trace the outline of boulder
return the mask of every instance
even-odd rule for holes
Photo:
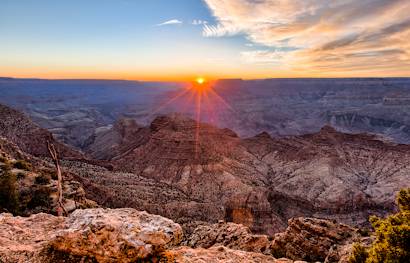
[[[229,262],[242,263],[290,263],[294,261],[288,260],[277,260],[271,256],[265,255],[258,253],[230,249],[222,246],[216,246],[208,249],[200,248],[195,249],[187,247],[180,247],[176,249],[170,250],[162,254],[161,262],[196,263],[201,263],[205,262],[214,263],[225,263]]]
[[[345,254],[339,249],[345,249],[345,246],[361,239],[360,234],[352,227],[327,220],[312,218],[293,218],[288,221],[288,226],[285,232],[276,234],[271,246],[272,254],[277,257],[284,257],[296,260],[316,261],[339,262],[341,254]]]
[[[249,228],[240,224],[230,223],[224,223],[223,221],[216,224],[208,225],[202,225],[196,228],[190,236],[186,240],[184,243],[188,246],[195,248],[208,248],[214,246],[224,246],[228,248],[239,250],[269,254],[270,241],[266,235],[256,235],[252,234]]]
[[[56,262],[69,258],[77,262],[81,260],[88,262],[133,262],[143,259],[147,259],[164,251],[180,243],[182,236],[182,229],[179,225],[168,219],[132,209],[98,209],[75,210],[67,219],[46,214],[36,214],[27,218],[13,217],[9,214],[1,214],[0,219],[0,262]]]

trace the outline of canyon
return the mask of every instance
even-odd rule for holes
[[[51,87],[42,87],[43,94],[16,99],[17,89],[8,92],[0,100],[12,101],[14,108],[0,104],[0,165],[2,178],[14,178],[18,208],[12,212],[9,207],[2,207],[2,212],[10,212],[21,217],[5,213],[0,216],[0,260],[6,262],[45,262],[59,260],[70,262],[130,262],[138,260],[165,262],[172,259],[178,262],[227,262],[281,262],[304,261],[346,262],[354,242],[370,243],[370,238],[358,230],[370,227],[368,219],[372,214],[382,217],[397,211],[395,196],[400,189],[410,187],[410,147],[408,143],[406,103],[404,96],[406,79],[347,79],[343,80],[309,80],[315,88],[295,89],[296,80],[276,80],[282,88],[265,91],[263,87],[275,84],[274,80],[258,81],[227,80],[216,83],[217,91],[225,102],[211,104],[219,119],[205,107],[199,122],[192,105],[178,112],[166,102],[180,91],[180,83],[168,84],[168,89],[155,82],[151,95],[135,105],[146,112],[133,109],[133,96],[120,107],[121,96],[116,102],[109,99],[110,84],[125,85],[120,94],[144,96],[135,91],[135,83],[112,81],[106,88],[106,95],[84,102],[78,98],[54,97],[49,94]],[[63,172],[63,193],[68,217],[63,218],[52,215],[56,213],[56,179],[47,148],[47,141],[57,147]],[[149,218],[149,222],[144,224],[148,231],[126,233],[120,220],[141,229],[141,218]],[[348,87],[351,82],[360,83],[363,94],[355,101],[350,99],[357,92]],[[59,82],[68,91],[74,84],[80,89],[83,82]],[[332,95],[331,83],[339,89],[346,84],[346,90]],[[148,110],[148,104],[166,106],[153,112]],[[266,93],[277,92],[269,102],[263,103]],[[248,96],[243,96],[250,83],[256,88]],[[10,85],[15,79],[1,79],[0,85]],[[274,112],[285,118],[274,120],[267,116]],[[296,127],[287,121],[287,117],[302,125]],[[40,80],[25,80],[25,86]],[[115,110],[105,115],[109,105]],[[354,106],[355,113],[344,111]],[[103,240],[94,244],[96,235]],[[27,240],[23,247],[17,240]],[[385,87],[395,84],[388,93]],[[223,108],[232,105],[232,112]],[[77,105],[71,116],[70,108]],[[103,244],[110,244],[111,249],[105,248]],[[23,235],[9,236],[9,232]]]

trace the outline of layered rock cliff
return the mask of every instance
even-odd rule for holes
[[[353,225],[365,225],[370,214],[382,215],[395,210],[394,195],[401,188],[409,186],[410,178],[409,146],[380,141],[376,136],[364,134],[346,134],[338,132],[329,126],[314,134],[275,139],[264,133],[251,138],[243,139],[230,130],[217,128],[208,124],[200,123],[178,114],[157,117],[149,127],[135,129],[132,136],[126,138],[139,138],[133,143],[127,140],[126,145],[117,147],[117,149],[127,146],[126,150],[108,160],[114,167],[114,173],[99,169],[96,173],[92,169],[82,170],[71,164],[71,168],[79,176],[79,180],[92,180],[96,190],[115,192],[119,200],[112,200],[109,205],[116,207],[126,204],[135,207],[141,206],[145,209],[174,219],[186,226],[183,222],[202,221],[216,223],[219,219],[244,224],[256,232],[271,234],[285,229],[289,218],[300,216],[312,216],[333,219]],[[164,205],[152,205],[152,198],[165,201]],[[175,207],[174,213],[169,213],[168,206]],[[133,190],[143,185],[141,192]],[[169,190],[160,191],[157,189],[172,189],[172,195]]]
[[[55,140],[50,132],[31,121],[27,116],[20,112],[9,107],[0,104],[0,135],[16,145],[23,151],[32,155],[45,157],[49,155],[47,148],[47,141],[54,144],[62,157],[81,158],[82,154]]]

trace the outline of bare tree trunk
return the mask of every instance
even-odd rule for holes
[[[57,186],[58,201],[57,202],[58,207],[57,208],[57,215],[60,216],[67,215],[67,213],[63,205],[63,200],[62,181],[62,175],[60,167],[57,153],[53,144],[48,141],[47,140],[47,144],[48,150],[50,154],[54,164],[55,165],[58,179]]]

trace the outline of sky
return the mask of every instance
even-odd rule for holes
[[[68,1],[50,0],[0,0],[0,76],[51,78],[85,78],[151,80],[187,80],[200,76],[212,79],[225,78],[326,77],[379,77],[410,76],[410,0],[404,0],[177,0],[72,0]]]

